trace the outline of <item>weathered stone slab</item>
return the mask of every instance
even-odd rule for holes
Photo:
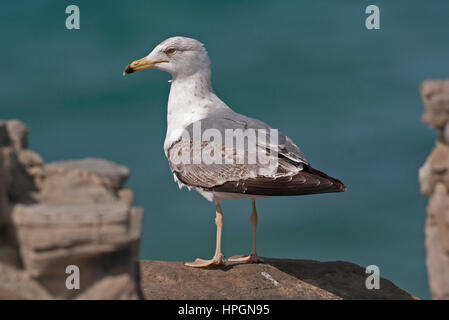
[[[50,172],[55,170],[60,171],[71,171],[75,170],[84,172],[93,173],[102,178],[104,183],[114,189],[118,189],[123,186],[129,176],[129,170],[128,168],[103,159],[89,158],[84,159],[54,162],[46,165],[46,170]]]
[[[433,150],[419,171],[419,179],[421,187],[421,193],[430,197],[427,211],[427,215],[425,231],[426,238],[427,264],[431,294],[434,299],[449,299],[449,182],[449,80],[430,80],[422,83],[421,88],[421,95],[424,103],[425,109],[422,120],[431,127],[440,131],[440,135]]]
[[[350,299],[417,299],[411,295],[397,287],[391,281],[381,278],[379,290],[368,290],[365,285],[367,276],[364,268],[347,262],[322,262],[307,260],[280,259],[264,258],[265,263],[253,264],[228,263],[223,267],[200,269],[186,267],[182,262],[140,261],[142,291],[146,299],[244,299],[329,299],[333,300]]]

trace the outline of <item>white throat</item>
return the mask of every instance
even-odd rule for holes
[[[171,84],[170,92],[168,101],[167,120],[167,131],[164,146],[165,155],[174,141],[177,141],[185,128],[194,122],[205,118],[218,111],[225,109],[231,109],[215,95],[211,86],[210,75],[210,70],[203,70],[187,77],[174,77]]]

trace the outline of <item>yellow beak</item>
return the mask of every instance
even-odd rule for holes
[[[132,62],[127,66],[123,72],[124,77],[127,74],[133,73],[138,71],[150,68],[154,68],[156,64],[165,62],[169,62],[164,60],[152,61],[147,61],[145,57],[138,60],[136,60]]]

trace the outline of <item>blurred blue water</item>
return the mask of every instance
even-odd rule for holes
[[[141,259],[188,260],[198,256],[206,258],[212,255],[215,244],[214,208],[196,193],[177,190],[162,149],[166,126],[166,105],[169,89],[169,75],[156,71],[141,72],[124,79],[121,74],[127,63],[146,54],[161,41],[170,36],[179,35],[194,37],[205,43],[212,60],[214,88],[217,94],[238,112],[261,119],[279,128],[297,142],[313,166],[342,179],[348,187],[347,193],[301,197],[264,199],[259,201],[258,249],[261,256],[330,260],[347,260],[363,265],[377,264],[382,274],[409,292],[422,298],[429,298],[423,234],[426,199],[419,194],[417,171],[432,147],[436,134],[420,122],[422,107],[418,90],[419,83],[424,79],[449,77],[448,1],[375,1],[381,7],[381,31],[368,31],[364,27],[366,1],[281,1],[180,1],[158,2],[154,1],[98,2],[78,0],[81,13],[81,30],[65,30],[65,7],[73,1],[37,1],[1,3],[0,8],[0,68],[0,118],[19,118],[31,127],[31,148],[36,150],[48,161],[91,156],[106,158],[129,166],[133,174],[127,185],[135,191],[137,204],[145,208],[144,230],[141,248]],[[251,249],[250,206],[248,199],[224,202],[225,224],[222,249],[227,256],[246,253]]]

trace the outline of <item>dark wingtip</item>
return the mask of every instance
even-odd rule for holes
[[[338,179],[328,176],[327,176],[330,180],[331,178],[334,187],[332,192],[345,192],[347,190],[346,186],[343,182]]]
[[[316,174],[327,179],[331,180],[333,186],[326,192],[345,192],[347,189],[346,185],[340,180],[332,177],[326,174],[325,173],[313,168],[309,165],[306,168],[306,170],[314,174]]]

